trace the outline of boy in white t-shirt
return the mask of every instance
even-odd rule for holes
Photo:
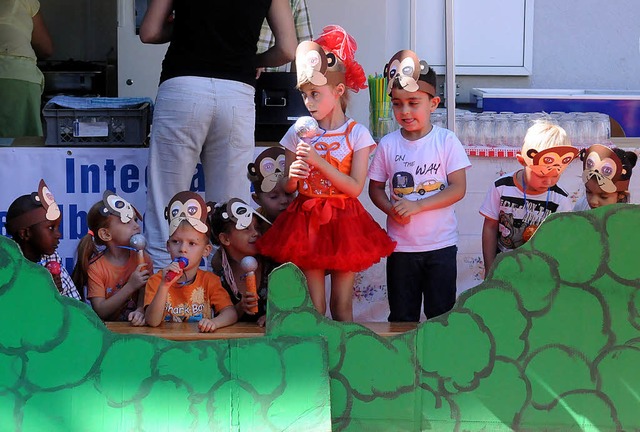
[[[456,286],[457,222],[453,205],[464,197],[466,190],[466,169],[470,167],[470,162],[460,142],[453,132],[431,124],[430,117],[441,101],[435,94],[436,76],[434,71],[411,50],[402,50],[395,54],[384,68],[389,83],[387,90],[391,97],[394,115],[401,129],[384,136],[381,140],[369,170],[369,194],[374,204],[388,215],[387,222],[388,234],[398,245],[387,261],[387,282],[390,311],[389,321],[419,321],[421,302],[427,319],[451,310],[456,300]],[[385,190],[388,180],[390,184],[390,197]]]

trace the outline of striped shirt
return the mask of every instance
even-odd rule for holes
[[[524,243],[522,237],[526,228],[531,225],[539,226],[549,214],[557,212],[566,212],[572,210],[572,205],[567,193],[556,184],[543,193],[534,195],[524,194],[522,189],[514,182],[515,172],[511,172],[495,180],[486,195],[479,212],[486,218],[498,221],[498,249],[502,252],[516,248]]]
[[[308,11],[306,0],[290,0],[290,4],[292,10],[298,43],[313,39],[311,22]],[[257,52],[258,54],[266,51],[275,44],[275,38],[265,18],[262,27],[257,45]],[[282,66],[265,68],[265,72],[286,72],[290,71],[290,63]]]
[[[58,262],[60,266],[60,272],[59,276],[60,280],[60,286],[58,289],[61,295],[73,298],[77,300],[82,300],[71,277],[64,266],[61,258],[57,252],[54,252],[54,254],[48,255],[42,255],[39,263],[46,268],[46,264],[50,262]],[[57,287],[55,276],[51,276],[54,278],[54,283]]]

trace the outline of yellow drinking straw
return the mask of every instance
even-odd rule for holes
[[[368,75],[368,82],[370,97],[370,128],[374,139],[379,140],[382,136],[381,124],[380,119],[385,119],[390,118],[390,99],[386,92],[387,85],[386,78],[382,75],[376,73],[375,75]]]

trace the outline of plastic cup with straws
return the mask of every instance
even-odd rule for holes
[[[370,130],[374,139],[378,142],[384,135],[397,129],[397,124],[393,117],[390,98],[387,93],[387,80],[383,75],[377,74],[368,76],[368,85],[370,97]]]

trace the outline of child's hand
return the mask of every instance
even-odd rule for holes
[[[305,161],[309,165],[313,166],[317,166],[321,158],[313,146],[301,140],[296,147],[296,159]]]
[[[169,265],[162,270],[162,280],[170,286],[172,285],[179,279],[183,272],[183,268],[180,268],[179,263],[173,260]],[[167,281],[167,275],[174,276]]]
[[[128,317],[128,321],[131,322],[132,326],[143,326],[146,324],[145,317],[144,313],[139,309],[137,309],[134,311],[129,313]]]
[[[204,318],[198,322],[198,328],[200,332],[214,332],[217,328],[217,327],[214,321],[210,319]]]
[[[391,209],[389,216],[398,223],[402,225],[406,225],[410,223],[411,217],[410,216],[406,217],[403,217],[397,214],[394,210],[395,209]]]
[[[266,323],[266,315],[262,315],[257,321],[257,325],[260,327],[264,327]]]
[[[309,177],[310,171],[310,167],[305,161],[301,160],[296,160],[289,166],[289,177],[292,178],[305,179]]]
[[[135,271],[132,273],[127,282],[133,286],[135,290],[137,290],[145,286],[146,283],[149,278],[149,272],[146,268],[146,263],[142,263],[137,266]]]
[[[242,309],[246,314],[253,315],[256,313],[251,312],[251,308],[257,307],[258,303],[258,298],[256,294],[252,292],[245,292],[240,300]]]
[[[392,193],[392,198],[393,212],[401,218],[409,218],[411,215],[419,213],[420,209],[419,205],[417,201],[410,201],[404,198],[401,198],[396,195]]]
[[[51,275],[55,285],[59,292],[62,293],[62,288],[63,290],[62,284],[62,280],[60,274],[56,274],[56,275],[53,274]]]
[[[407,225],[410,221],[410,216],[402,216],[396,212],[395,204],[403,199],[397,195],[391,190],[391,207],[388,211],[387,214],[398,223],[402,225]]]

